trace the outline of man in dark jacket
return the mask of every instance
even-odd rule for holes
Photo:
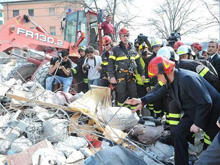
[[[175,63],[163,57],[156,57],[149,63],[148,72],[149,77],[157,76],[158,80],[165,85],[170,89],[172,98],[174,99],[178,106],[184,113],[179,123],[175,128],[173,134],[174,138],[175,158],[175,164],[182,165],[188,164],[188,139],[191,138],[193,133],[198,133],[202,129],[206,134],[206,135],[204,140],[209,141],[210,144],[220,129],[216,126],[216,122],[220,113],[219,106],[220,108],[220,94],[204,79],[196,73],[189,71],[181,69],[175,69]],[[138,103],[145,103],[145,97],[144,97],[140,99],[132,99],[126,102],[131,104]],[[204,145],[204,149],[206,149],[207,145]]]
[[[218,43],[214,41],[210,41],[208,47],[209,60],[211,63],[215,68],[218,74],[219,79],[220,81],[220,55],[217,53],[218,49]]]

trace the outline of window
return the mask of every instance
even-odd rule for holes
[[[3,12],[0,12],[0,16],[1,18],[3,14],[1,13]]]
[[[50,34],[54,36],[56,35],[56,28],[54,27],[50,27]]]
[[[34,9],[28,9],[28,13],[30,16],[34,16]]]
[[[19,10],[13,10],[13,17],[14,17],[19,15]]]
[[[55,8],[49,8],[49,15],[53,16],[54,14],[55,16]]]
[[[2,19],[1,21],[0,19],[0,25],[4,24],[3,23]]]

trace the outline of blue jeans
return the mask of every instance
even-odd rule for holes
[[[56,75],[55,77],[53,76],[47,78],[46,81],[46,88],[47,90],[51,90],[52,91],[53,84],[57,84],[59,83],[63,84],[63,91],[67,93],[69,92],[70,87],[72,84],[73,79],[72,75],[71,77],[66,77],[58,76]],[[54,81],[53,79],[54,77]]]
[[[91,89],[90,86],[91,85],[97,85],[98,87],[99,83],[99,79],[96,79],[92,80],[88,80],[88,88]]]

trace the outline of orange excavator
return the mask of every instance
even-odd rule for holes
[[[20,79],[23,81],[30,80],[38,81],[42,85],[44,86],[46,76],[48,72],[49,66],[49,62],[52,57],[57,55],[58,50],[65,49],[69,51],[69,58],[74,62],[76,62],[79,56],[78,53],[78,47],[91,45],[98,49],[101,53],[102,49],[101,42],[101,31],[98,27],[97,13],[90,11],[87,12],[83,11],[77,11],[68,15],[65,19],[64,36],[64,40],[58,39],[48,34],[42,27],[38,25],[27,15],[18,16],[13,18],[4,24],[0,28],[0,52],[4,52],[9,55],[24,59],[24,60],[28,61],[14,68],[8,75],[7,79],[11,78]],[[73,88],[77,91],[77,83],[74,78],[73,84],[74,84]],[[36,27],[33,29],[29,28],[28,25],[32,24]]]

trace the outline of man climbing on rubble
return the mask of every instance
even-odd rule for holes
[[[127,97],[137,97],[137,89],[135,75],[135,70],[138,70],[143,80],[145,80],[143,69],[141,65],[139,56],[136,51],[131,42],[129,42],[129,32],[127,28],[121,28],[119,32],[120,41],[119,45],[114,47],[112,51],[114,53],[109,56],[108,66],[108,70],[110,78],[110,83],[113,84],[117,84],[116,87],[116,92],[117,104],[118,106],[122,106]],[[132,106],[129,108],[134,109],[135,107],[136,106]]]
[[[205,140],[210,144],[220,129],[216,126],[216,122],[220,113],[219,109],[220,105],[220,94],[204,79],[196,73],[182,69],[175,69],[175,63],[171,61],[164,57],[156,57],[149,63],[148,72],[149,77],[157,76],[158,81],[162,82],[162,85],[169,89],[170,89],[172,97],[178,105],[179,109],[183,110],[183,115],[179,123],[176,127],[173,133],[174,138],[175,158],[175,164],[181,165],[185,165],[189,163],[188,154],[188,138],[191,138],[193,133],[198,133],[201,129],[206,133]],[[141,103],[139,104],[144,104],[147,98],[143,97],[140,99],[132,99],[126,102],[128,103],[133,104]],[[204,150],[208,147],[207,142],[204,146]]]
[[[58,57],[53,57],[50,61],[49,76],[46,80],[46,89],[52,91],[53,85],[54,84],[56,84],[61,83],[63,86],[63,91],[65,92],[69,92],[70,87],[72,83],[73,79],[71,71],[71,62],[69,58],[68,57],[69,54],[67,50],[63,50],[58,52]]]

